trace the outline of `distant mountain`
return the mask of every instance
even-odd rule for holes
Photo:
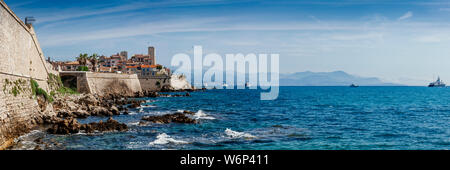
[[[290,74],[280,74],[280,85],[283,86],[348,86],[352,84],[356,84],[362,86],[398,86],[399,84],[384,82],[377,78],[373,77],[362,77],[351,75],[347,73],[342,71],[328,72],[312,72],[308,71],[306,72],[301,72]]]

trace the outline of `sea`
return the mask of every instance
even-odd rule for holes
[[[261,90],[210,90],[203,92],[192,92],[190,97],[175,97],[145,98],[146,102],[142,107],[130,110],[130,115],[119,115],[112,118],[129,126],[129,131],[87,134],[81,133],[70,135],[50,135],[38,129],[17,139],[18,145],[12,149],[35,149],[35,138],[40,137],[44,142],[53,143],[45,149],[86,150],[445,150],[450,149],[450,88],[406,87],[280,87],[279,98],[272,101],[260,101]],[[185,110],[196,112],[193,118],[199,120],[198,124],[157,124],[139,125],[142,116],[171,114]],[[91,117],[86,119],[78,119],[82,123],[97,122],[101,120],[106,121],[107,117]]]

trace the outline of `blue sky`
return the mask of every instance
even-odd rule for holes
[[[414,85],[423,85],[439,75],[445,80],[450,80],[450,1],[434,0],[421,1],[393,0],[343,0],[339,1],[321,0],[291,1],[276,0],[268,1],[242,0],[171,0],[167,1],[143,0],[4,0],[19,17],[34,16],[37,20],[35,28],[45,55],[60,60],[69,60],[81,53],[95,53],[110,55],[126,49],[131,54],[146,53],[146,46],[156,46],[158,63],[169,66],[172,55],[179,53],[192,53],[193,45],[202,45],[206,53],[215,52],[223,55],[229,53],[280,53],[280,72],[285,73],[305,71],[329,71],[342,70],[356,75],[378,77],[386,81]]]

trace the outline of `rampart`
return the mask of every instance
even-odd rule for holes
[[[104,73],[80,72],[60,72],[61,78],[65,86],[69,87],[76,88],[78,92],[82,93],[86,93],[97,94],[101,96],[112,93],[117,94],[127,95],[131,96],[138,92],[142,91],[142,89],[138,78],[136,74],[126,74]]]
[[[32,96],[31,84],[30,82],[33,78],[39,85],[39,87],[47,91],[49,90],[48,84],[49,66],[46,62],[35,33],[33,27],[22,22],[4,2],[0,0],[0,87],[2,90],[0,93],[0,149],[4,149],[4,147],[11,143],[13,139],[29,131],[35,123],[34,118],[40,114],[44,113],[47,108],[41,109],[36,98]]]

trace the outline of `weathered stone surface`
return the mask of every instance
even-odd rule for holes
[[[159,116],[146,116],[141,119],[147,121],[154,123],[164,124],[173,123],[197,123],[197,121],[185,115],[189,113],[176,113],[174,114],[170,114]]]
[[[91,95],[86,95],[78,100],[78,103],[82,105],[97,106],[99,105],[99,102],[98,97],[94,96],[96,95],[89,94]]]
[[[128,129],[127,125],[119,122],[111,118],[110,118],[105,122],[101,121],[97,123],[94,123],[84,124],[81,126],[81,130],[83,130],[87,133],[93,133],[96,131],[102,132],[117,131],[127,131]]]
[[[48,133],[55,134],[69,134],[78,133],[80,130],[81,126],[77,121],[75,118],[65,118],[67,119],[57,121],[52,127],[47,130]]]
[[[146,102],[144,101],[138,100],[134,100],[129,102],[132,103],[127,107],[130,108],[136,108],[140,107],[143,102]]]
[[[92,115],[97,116],[112,116],[113,114],[107,109],[103,107],[95,107],[95,108],[91,113]]]
[[[105,122],[101,121],[97,123],[82,124],[78,123],[76,119],[74,118],[68,118],[64,119],[59,119],[54,120],[55,122],[52,127],[47,130],[48,133],[55,134],[72,134],[77,133],[81,131],[83,131],[87,133],[101,132],[120,131],[127,131],[128,129],[127,125],[122,123],[120,123],[115,120],[111,118],[110,118]]]
[[[111,106],[110,110],[109,111],[114,115],[120,115],[120,113],[119,109],[115,106]]]

